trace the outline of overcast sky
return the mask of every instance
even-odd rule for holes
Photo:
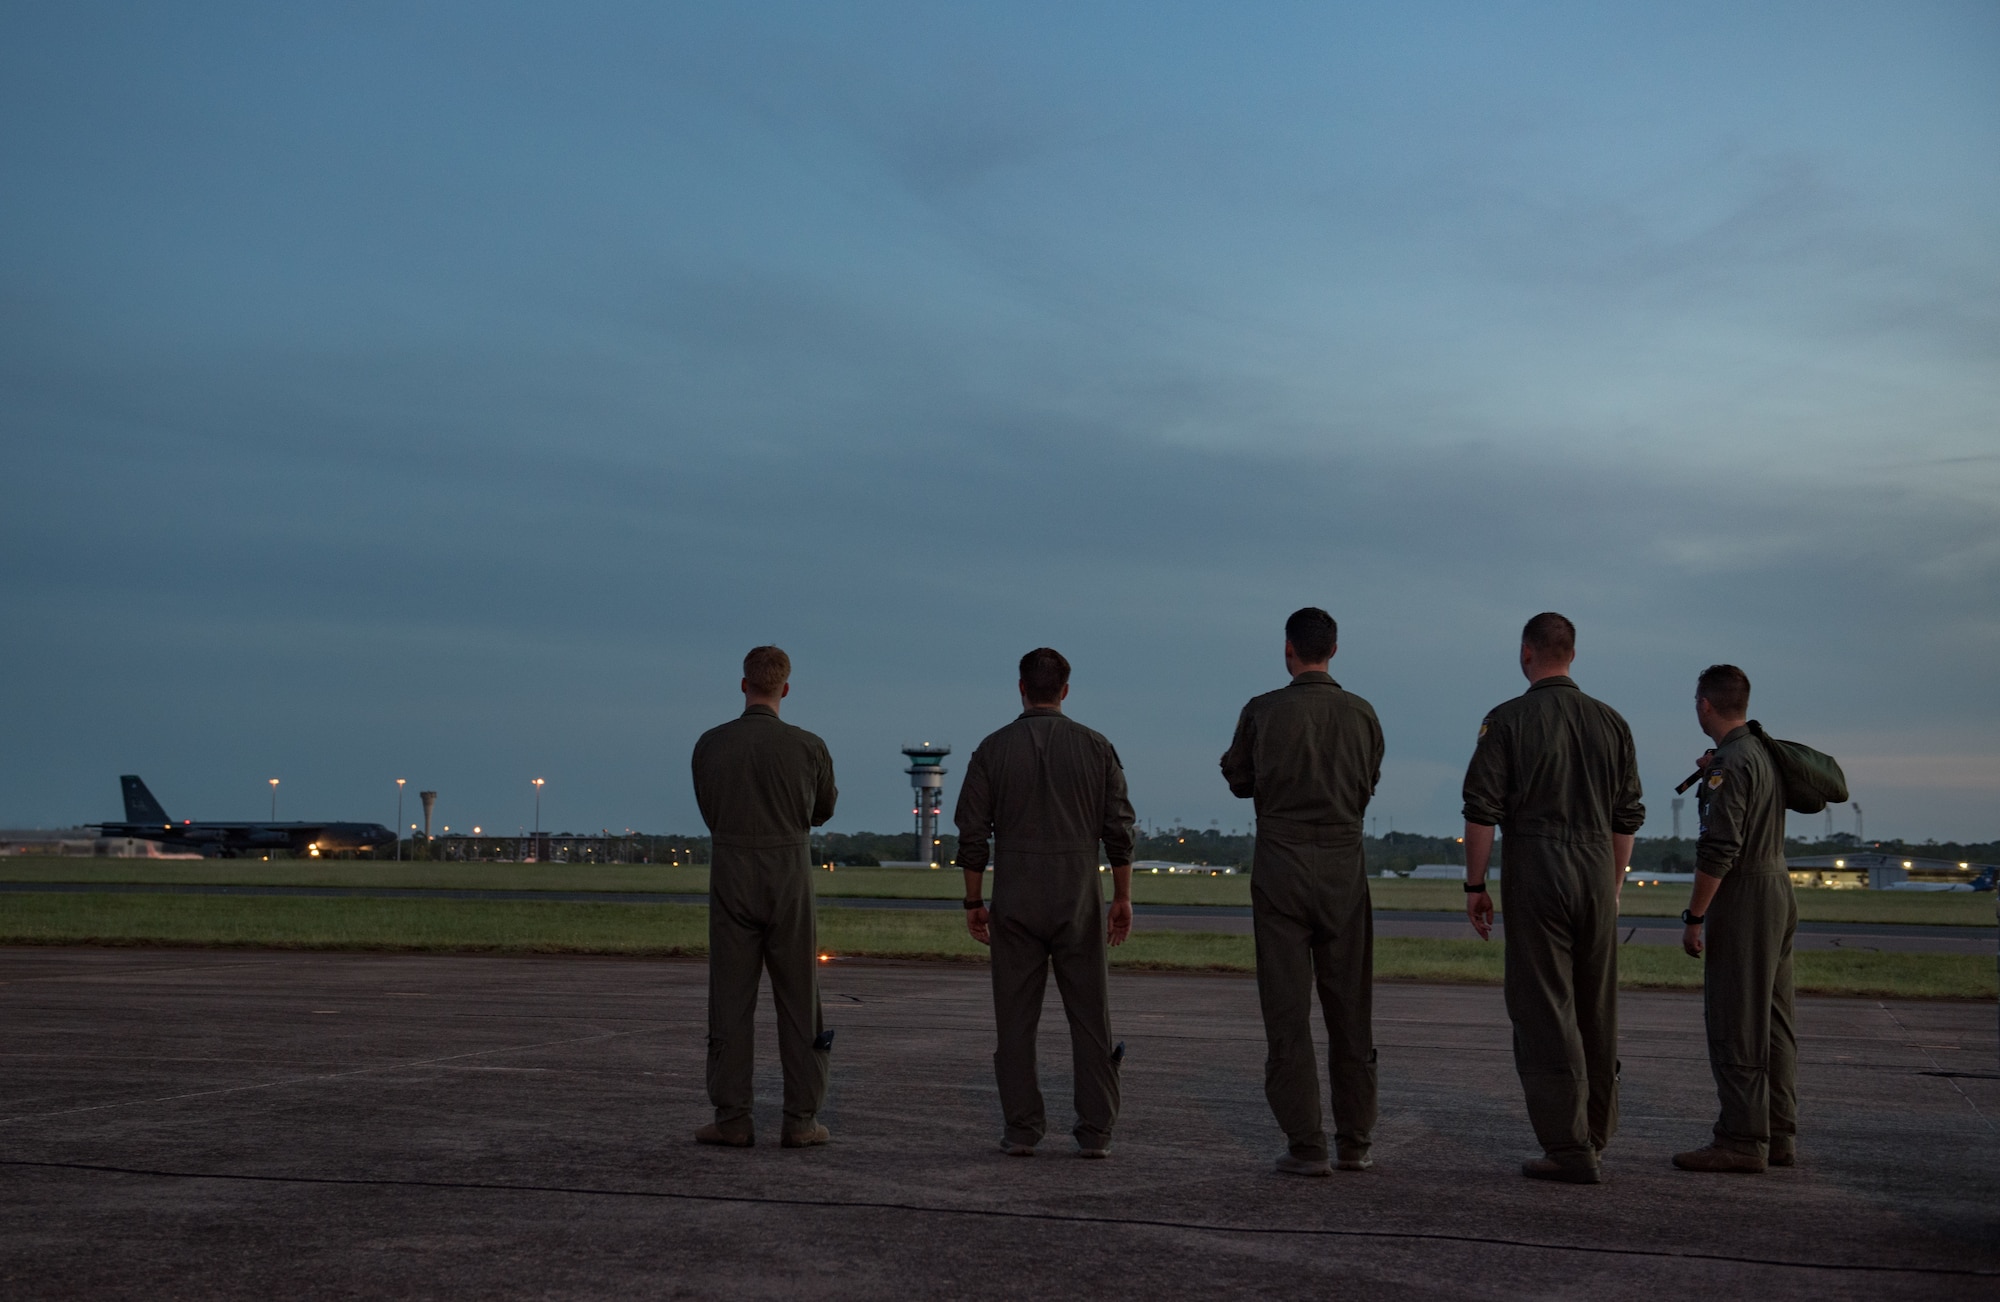
[[[533,819],[530,777],[546,777],[544,828],[698,832],[686,761],[696,735],[735,714],[741,653],[775,640],[797,665],[786,716],[829,740],[841,779],[838,830],[908,828],[904,740],[971,746],[1015,714],[1014,661],[1048,643],[1075,664],[1070,711],[1119,745],[1142,820],[1249,828],[1215,769],[1243,700],[1282,683],[1282,619],[1317,603],[1341,622],[1335,677],[1376,704],[1388,741],[1378,827],[1456,833],[1459,782],[1484,710],[1522,689],[1514,657],[1522,620],[1551,607],[1579,624],[1578,680],[1634,726],[1654,836],[1670,831],[1670,790],[1705,744],[1690,710],[1695,674],[1713,660],[1745,667],[1766,726],[1837,754],[1875,837],[2000,838],[2000,8],[1991,4],[1053,5],[8,5],[0,22],[0,599],[6,613],[0,824],[48,825],[119,816],[118,773],[141,772],[175,817],[261,817],[279,776],[281,817],[394,818],[394,778],[440,791],[439,822],[512,831]]]

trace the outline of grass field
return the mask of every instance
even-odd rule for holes
[[[79,944],[695,956],[706,953],[706,910],[697,905],[20,893],[0,897],[0,944]],[[1995,998],[1994,960],[1976,956],[1807,951],[1797,954],[1797,983],[1802,993],[1904,997]],[[979,961],[985,952],[966,933],[956,913],[844,909],[820,914],[821,948],[837,956]],[[1495,943],[1396,938],[1377,941],[1376,972],[1384,980],[1498,983],[1504,947]],[[1159,931],[1136,936],[1113,953],[1113,966],[1142,969],[1253,971],[1249,937]],[[1621,984],[1635,988],[1699,988],[1701,965],[1668,946],[1627,946],[1621,953]]]
[[[126,883],[281,884],[333,886],[706,893],[709,873],[705,866],[471,863],[465,864],[311,860],[200,860],[162,861],[24,856],[0,860],[0,881]],[[1993,925],[1996,898],[1990,893],[1920,893],[1803,889],[1797,892],[1802,921]],[[815,872],[815,886],[822,897],[957,898],[962,890],[962,877],[955,870],[845,869]],[[1248,877],[1195,877],[1140,874],[1134,878],[1134,900],[1141,903],[1248,906]],[[1458,911],[1463,908],[1463,889],[1453,881],[1370,880],[1375,905],[1381,909]],[[1675,917],[1687,902],[1687,886],[1627,887],[1621,904],[1626,916]],[[1504,910],[1503,887],[1495,897]]]

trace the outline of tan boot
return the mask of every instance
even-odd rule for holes
[[[1275,1168],[1278,1173],[1307,1177],[1323,1177],[1332,1175],[1332,1167],[1326,1159],[1301,1158],[1288,1153],[1276,1159]]]
[[[746,1148],[754,1145],[754,1133],[747,1129],[739,1132],[733,1131],[725,1131],[716,1123],[710,1123],[697,1130],[694,1140],[699,1144],[740,1148]]]
[[[1772,1167],[1792,1167],[1796,1161],[1796,1142],[1792,1137],[1772,1138],[1766,1163]]]
[[[788,1129],[782,1134],[781,1145],[785,1148],[800,1148],[823,1145],[830,1141],[830,1131],[823,1125],[814,1122],[811,1126],[794,1129]]]
[[[1700,1149],[1675,1154],[1672,1159],[1674,1165],[1681,1169],[1695,1172],[1752,1174],[1765,1172],[1767,1164],[1764,1157],[1711,1145]]]

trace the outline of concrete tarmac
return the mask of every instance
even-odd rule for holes
[[[1235,976],[1113,974],[1114,1029],[1127,1043],[1124,1111],[1110,1161],[1078,1161],[1068,1136],[1067,1036],[1053,998],[1044,1020],[1043,1069],[1055,1131],[1032,1160],[999,1155],[987,976],[980,967],[834,963],[824,971],[828,1024],[836,1029],[828,1147],[794,1152],[776,1146],[780,1089],[766,995],[757,1083],[759,1147],[741,1151],[700,1148],[706,968],[696,961],[66,949],[0,949],[0,1292],[9,1297],[774,1297],[1540,1297],[1983,1298],[2000,1295],[2000,1079],[1992,1004],[1801,999],[1801,1164],[1757,1177],[1677,1173],[1668,1154],[1703,1142],[1715,1108],[1696,995],[1623,995],[1624,1129],[1605,1158],[1608,1184],[1583,1188],[1526,1181],[1516,1171],[1532,1150],[1498,989],[1391,985],[1377,988],[1382,1107],[1375,1171],[1307,1181],[1271,1173],[1282,1143],[1261,1096],[1263,1044],[1253,981]]]
[[[1999,939],[1993,926],[1818,922],[1801,921],[1794,936],[1795,950],[1848,950],[1878,952],[1964,954],[1994,958]],[[1140,906],[1135,906],[1135,930],[1166,930],[1253,935],[1250,910],[1193,906]],[[1464,914],[1376,909],[1373,914],[1375,936],[1468,940],[1479,938]],[[1680,946],[1684,928],[1678,918],[1625,916],[1619,921],[1620,944]],[[1505,914],[1496,915],[1495,940],[1504,936]],[[821,908],[840,903],[836,900],[822,899]]]

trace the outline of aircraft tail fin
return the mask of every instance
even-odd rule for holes
[[[171,821],[160,804],[138,775],[122,775],[120,779],[122,786],[126,819],[128,823],[144,825],[165,825]]]

